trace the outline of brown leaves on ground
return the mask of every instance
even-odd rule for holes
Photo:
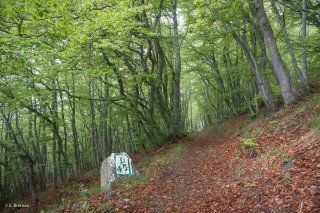
[[[319,107],[308,111],[296,112],[293,106],[277,113],[273,116],[265,119],[250,128],[262,128],[261,134],[256,138],[260,149],[257,158],[247,158],[241,154],[241,135],[236,135],[239,125],[245,121],[246,117],[242,116],[228,123],[222,131],[200,132],[194,140],[187,141],[188,150],[180,155],[177,159],[151,177],[149,183],[145,185],[138,185],[129,191],[120,191],[111,199],[103,201],[103,194],[91,197],[88,202],[96,212],[104,212],[107,207],[117,212],[227,212],[320,212],[320,134],[313,131],[307,126],[307,118],[311,116],[319,116],[320,112]]]

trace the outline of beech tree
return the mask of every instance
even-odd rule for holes
[[[45,190],[49,183],[56,187],[60,184],[66,184],[70,178],[91,169],[99,168],[101,161],[113,152],[139,152],[161,144],[179,140],[188,132],[199,130],[227,118],[234,117],[243,112],[250,112],[254,117],[263,107],[271,111],[283,105],[276,100],[279,96],[286,106],[296,100],[301,85],[307,90],[311,89],[319,66],[319,3],[311,1],[288,1],[284,2],[255,0],[218,1],[198,0],[192,2],[181,0],[118,0],[102,1],[72,0],[68,1],[52,0],[23,1],[1,0],[0,5],[0,197],[3,202],[13,197],[31,196],[36,201],[38,191]],[[287,13],[281,13],[282,8]]]

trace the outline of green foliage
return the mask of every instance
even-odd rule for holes
[[[254,149],[258,147],[258,144],[254,141],[256,140],[252,138],[249,138],[242,140],[242,148],[245,149]]]
[[[21,191],[21,195],[27,194],[28,187],[23,187],[28,181],[29,168],[26,162],[28,156],[34,163],[34,172],[37,177],[49,175],[68,179],[68,174],[73,174],[77,163],[80,170],[98,168],[100,159],[111,152],[118,151],[135,152],[159,145],[169,135],[181,130],[192,131],[199,130],[209,126],[223,131],[223,125],[220,121],[234,117],[250,110],[253,116],[257,116],[263,102],[262,94],[258,87],[256,77],[253,73],[240,45],[235,41],[233,34],[240,34],[239,29],[247,29],[240,33],[244,41],[247,37],[249,47],[259,66],[263,55],[258,43],[253,18],[249,10],[248,1],[239,0],[231,1],[220,1],[197,0],[191,3],[187,1],[177,1],[178,27],[174,24],[172,2],[164,1],[161,9],[158,1],[139,1],[123,0],[95,1],[63,0],[40,1],[26,0],[20,1],[0,0],[0,121],[1,125],[0,146],[0,155],[5,162],[0,168],[2,179],[1,184],[6,183],[14,188],[4,191],[5,196],[12,191]],[[310,25],[307,41],[310,79],[317,80],[319,76],[319,29]],[[166,165],[175,156],[185,151],[187,147],[181,143],[169,150],[171,156],[156,156],[151,158],[153,167]],[[272,70],[268,66],[261,72],[276,95],[280,95],[280,88]],[[290,16],[285,15],[290,35],[296,35],[300,26],[300,16]],[[257,148],[256,142],[247,139],[242,143],[243,149]],[[295,52],[300,54],[301,38],[292,36],[290,39],[297,45]],[[290,58],[286,48],[280,48],[283,58],[290,68]],[[303,107],[313,108],[319,105],[319,96],[315,96],[309,104]],[[312,128],[319,129],[319,119],[313,118],[309,121]],[[275,32],[281,30],[277,24],[272,23]],[[19,172],[14,180],[10,178],[18,168]],[[246,132],[247,126],[238,127],[242,132]],[[277,42],[282,47],[286,47],[281,39]],[[36,184],[35,188],[39,188],[40,180]],[[181,54],[181,61],[177,56]],[[271,126],[277,125],[271,122]]]
[[[287,183],[291,182],[292,179],[290,175],[289,174],[285,174],[283,177],[283,180]]]
[[[292,159],[293,158],[289,156],[288,153],[284,153],[284,155],[283,153],[281,157],[284,163],[286,163],[290,162]]]

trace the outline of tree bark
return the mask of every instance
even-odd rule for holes
[[[278,78],[284,103],[286,105],[290,104],[291,103],[296,100],[297,96],[296,89],[291,79],[291,77],[286,68],[279,51],[273,32],[272,28],[269,22],[269,20],[265,11],[264,4],[263,0],[256,0],[255,3],[257,14],[258,20],[264,35],[267,46]]]
[[[173,133],[175,134],[179,134],[181,130],[181,104],[180,85],[181,65],[181,56],[180,45],[180,41],[178,37],[179,36],[178,27],[177,6],[177,2],[178,1],[174,0],[172,1],[173,19],[173,29],[175,56],[175,68],[173,74],[173,83],[174,87],[173,96]]]
[[[268,110],[274,110],[275,106],[273,93],[269,85],[268,81],[261,73],[256,60],[247,43],[245,39],[241,40],[239,36],[234,32],[232,34],[235,40],[239,43],[243,50],[244,54],[246,57],[248,61],[251,68],[255,75],[257,84],[260,92],[262,93],[262,97],[265,105]]]
[[[302,24],[301,28],[302,40],[302,62],[301,60],[302,66],[302,70],[303,78],[306,82],[308,85],[308,81],[307,60],[307,55],[306,46],[305,42],[307,34],[307,27],[306,29],[307,23],[307,14],[306,10],[307,4],[307,0],[302,0]],[[310,88],[311,87],[306,88],[309,90]]]
[[[310,88],[308,83],[306,79],[298,66],[297,60],[294,52],[292,48],[288,33],[285,26],[280,14],[275,4],[275,0],[271,0],[272,7],[279,23],[281,27],[285,43],[286,43],[291,59],[292,65],[295,71],[297,78],[301,82],[303,86],[305,91],[308,91]],[[302,25],[302,35],[303,33],[303,23]],[[304,59],[304,55],[302,55],[302,59]],[[303,67],[303,60],[302,62],[302,69]]]

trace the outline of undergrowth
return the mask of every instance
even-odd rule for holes
[[[137,176],[132,176],[125,178],[118,179],[118,180],[112,183],[112,189],[120,189],[127,190],[131,189],[138,184],[145,184],[149,182],[149,177],[146,175],[139,175]]]
[[[144,159],[137,163],[137,168],[139,169],[140,175],[136,176],[132,176],[127,178],[119,179],[112,183],[112,189],[115,190],[126,190],[131,189],[137,185],[138,184],[146,184],[149,182],[150,178],[158,169],[163,167],[167,165],[175,159],[180,154],[185,151],[187,147],[186,145],[182,143],[178,143],[171,146],[168,150],[164,150],[164,152],[162,153],[157,154],[153,156],[144,158]]]
[[[245,149],[249,149],[253,148],[254,149],[258,147],[258,145],[255,141],[255,139],[249,138],[248,139],[244,139],[242,142],[242,148]]]
[[[308,121],[311,128],[318,132],[320,132],[320,117],[310,117]]]
[[[172,150],[172,153],[175,154],[179,154],[186,150],[186,145],[184,144],[180,144],[176,145]]]
[[[301,109],[313,109],[318,106],[320,106],[320,95],[316,94],[317,95],[313,95],[311,98],[311,100],[307,101],[301,103],[300,108]]]

